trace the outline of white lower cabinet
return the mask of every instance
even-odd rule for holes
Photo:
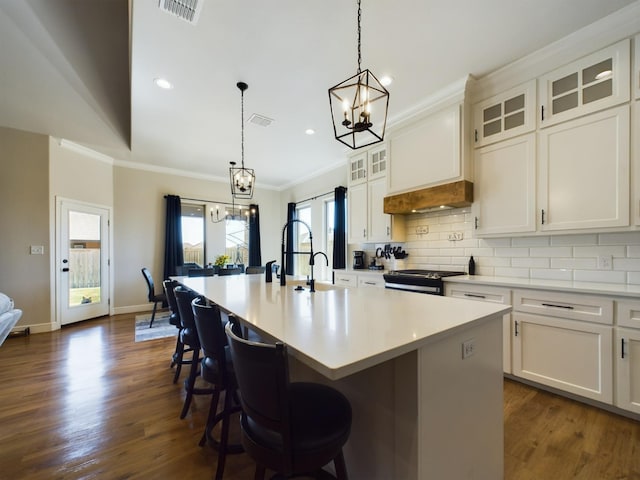
[[[445,283],[445,296],[500,304],[507,305],[511,303],[511,292],[509,289],[480,285],[472,285],[450,282]],[[504,373],[512,373],[511,332],[511,314],[505,314],[503,317],[503,369]]]
[[[640,414],[640,330],[629,329],[625,328],[617,328],[615,341],[616,349],[616,399],[615,403],[617,407]]]
[[[612,327],[603,325],[519,312],[512,312],[514,332],[512,350],[514,375],[562,390],[606,403],[612,403],[613,398],[612,369]]]
[[[351,287],[358,287],[358,278],[356,274],[350,273],[345,273],[338,271],[334,271],[334,283],[337,285]]]
[[[640,414],[640,301],[616,301],[616,321],[617,325],[615,338],[616,392],[615,405],[620,408]]]

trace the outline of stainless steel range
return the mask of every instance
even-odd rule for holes
[[[444,295],[444,283],[442,279],[444,277],[460,275],[465,275],[465,272],[410,269],[408,270],[399,270],[391,271],[383,275],[385,282],[385,287],[391,289],[404,290],[433,295]]]

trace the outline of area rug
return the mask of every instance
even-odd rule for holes
[[[135,342],[138,342],[167,337],[176,336],[179,330],[173,325],[169,323],[169,312],[160,312],[156,314],[152,327],[149,328],[151,314],[136,315],[135,320]]]

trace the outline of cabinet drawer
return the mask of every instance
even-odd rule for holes
[[[337,272],[334,272],[334,283],[337,285],[346,286],[357,287],[357,275]]]
[[[616,320],[618,326],[640,329],[640,302],[636,301],[616,301]]]
[[[459,298],[476,300],[500,304],[511,304],[511,291],[507,289],[498,288],[479,285],[472,285],[456,283],[451,283],[447,282],[445,285],[445,296]]]
[[[563,318],[612,325],[613,321],[613,300],[585,295],[531,290],[513,290],[513,310]]]
[[[367,275],[358,276],[358,286],[367,288],[368,287],[373,287],[384,288],[385,282],[382,277],[379,278]]]

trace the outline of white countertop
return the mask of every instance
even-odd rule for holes
[[[466,276],[459,276],[447,277],[443,279],[446,282],[485,285],[513,288],[527,288],[545,290],[561,291],[571,293],[580,293],[629,297],[636,297],[640,296],[640,285],[633,285],[602,283],[533,279],[489,276],[476,275],[472,276],[464,275]]]
[[[214,302],[252,326],[258,332],[286,343],[295,356],[330,379],[338,379],[419,348],[467,325],[509,312],[511,307],[501,305],[386,289],[376,289],[373,295],[371,289],[347,288],[336,286],[318,285],[315,294],[308,290],[296,291],[293,283],[281,288],[277,280],[267,284],[262,275],[238,275],[219,277],[178,277],[178,281]]]

